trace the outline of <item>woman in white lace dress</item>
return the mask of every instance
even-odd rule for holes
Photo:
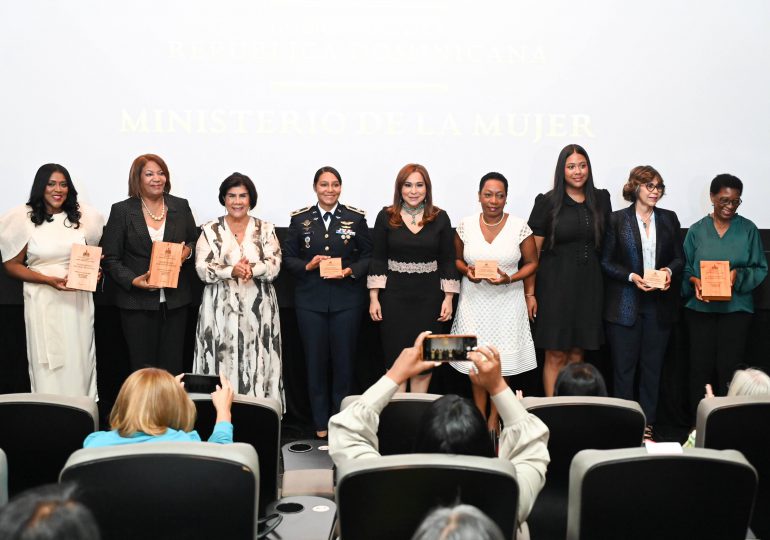
[[[281,343],[278,302],[272,283],[279,273],[281,262],[281,251],[273,225],[251,216],[247,213],[256,205],[257,195],[253,182],[245,175],[234,173],[221,184],[219,198],[228,214],[204,225],[196,247],[196,270],[200,278],[206,283],[201,302],[197,327],[193,372],[200,374],[219,374],[221,369],[237,394],[274,398],[284,404],[284,397],[281,374]]]
[[[525,298],[533,293],[524,281],[534,274],[538,265],[537,251],[532,233],[525,220],[503,212],[507,197],[508,183],[503,174],[492,172],[481,177],[478,194],[482,212],[464,218],[455,230],[456,267],[463,276],[457,312],[452,328],[452,334],[477,334],[479,345],[495,343],[500,352],[503,376],[517,375],[536,367],[535,350],[530,330]],[[497,261],[498,278],[477,279],[474,274],[476,261]],[[486,417],[488,396],[482,387],[473,385],[473,400]],[[490,430],[498,428],[498,415],[493,403],[487,420]],[[470,362],[451,362],[452,367],[467,375]]]

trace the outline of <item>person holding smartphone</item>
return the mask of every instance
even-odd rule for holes
[[[519,524],[524,523],[545,481],[545,473],[550,459],[547,447],[549,431],[543,422],[525,409],[502,377],[500,353],[494,346],[483,346],[468,354],[471,381],[490,394],[506,427],[501,431],[499,453],[496,454],[483,417],[478,409],[471,401],[452,394],[445,395],[433,402],[422,417],[413,449],[415,453],[443,453],[479,456],[509,460],[515,466],[520,492],[517,512]],[[329,453],[336,465],[351,459],[372,459],[380,457],[378,449],[377,429],[380,414],[401,385],[411,378],[433,367],[438,363],[423,359],[423,341],[430,332],[421,332],[411,347],[404,349],[384,376],[364,393],[358,400],[329,420]]]
[[[131,374],[122,385],[110,415],[110,431],[98,431],[91,434],[84,440],[84,448],[151,442],[200,442],[201,438],[195,430],[196,408],[184,388],[183,375],[173,376],[165,370],[156,368],[143,368]],[[234,395],[232,387],[224,375],[220,375],[220,383],[211,394],[216,413],[216,423],[208,442],[228,444],[233,442],[233,426],[231,422],[231,408]]]

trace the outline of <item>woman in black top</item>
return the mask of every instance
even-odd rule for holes
[[[546,396],[552,396],[556,377],[565,364],[583,361],[584,350],[597,350],[603,342],[602,317],[603,295],[603,282],[599,256],[600,243],[611,208],[609,192],[594,188],[589,156],[581,146],[572,144],[567,146],[560,152],[555,172],[553,189],[547,193],[538,195],[529,219],[529,225],[533,232],[540,256],[538,273],[524,285],[530,318],[538,317],[533,337],[536,347],[545,349],[543,380]]]
[[[103,265],[110,278],[117,283],[115,300],[120,310],[123,333],[127,343],[132,369],[137,370],[148,365],[164,368],[172,373],[181,373],[183,369],[183,341],[186,327],[187,307],[192,299],[193,262],[191,256],[199,231],[186,200],[170,195],[170,174],[166,164],[158,155],[146,154],[135,159],[131,167],[128,184],[129,199],[113,204],[101,241],[104,256]],[[177,287],[160,289],[148,284],[151,249],[154,240],[184,244],[180,263],[181,267]]]
[[[426,330],[441,334],[446,328],[446,322],[452,318],[452,296],[459,292],[459,279],[455,264],[455,256],[451,224],[446,212],[433,205],[430,177],[422,165],[408,164],[399,171],[396,179],[393,204],[382,209],[376,218],[373,235],[374,246],[367,284],[370,291],[370,303],[369,312],[372,320],[380,322],[382,341],[386,362],[393,362],[402,350],[412,344],[419,333]],[[410,379],[412,392],[426,392],[430,381],[429,373]]]

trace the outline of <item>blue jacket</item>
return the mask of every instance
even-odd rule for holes
[[[635,213],[635,208],[633,204],[627,208],[613,212],[606,227],[602,250],[601,265],[605,275],[610,279],[605,279],[604,320],[626,326],[631,326],[636,321],[641,294],[654,294],[658,321],[669,324],[677,321],[679,317],[679,292],[684,259],[679,221],[675,212],[654,207],[656,230],[656,246],[655,269],[666,267],[672,271],[671,286],[667,291],[653,291],[645,293],[638,289],[634,283],[628,280],[629,273],[644,274],[641,237]]]
[[[293,212],[283,248],[283,266],[291,272],[297,280],[295,291],[295,307],[302,309],[324,312],[336,312],[364,305],[368,301],[366,280],[372,249],[372,241],[364,212],[338,203],[327,232],[317,205],[312,206]],[[352,277],[341,279],[321,279],[319,270],[307,271],[304,266],[315,256],[319,254],[342,258],[342,268],[351,267]]]

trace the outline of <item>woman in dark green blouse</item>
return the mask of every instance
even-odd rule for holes
[[[742,363],[754,307],[752,292],[765,278],[769,271],[758,229],[751,221],[737,214],[737,210],[741,203],[743,184],[737,177],[727,174],[720,174],[711,182],[710,195],[714,208],[713,212],[692,225],[684,241],[685,264],[683,275],[682,294],[685,298],[686,316],[690,337],[690,390],[691,406],[693,413],[704,393],[704,385],[711,382],[715,395],[725,395],[730,378],[738,365]],[[729,261],[732,295],[729,301],[704,301],[701,294],[700,265],[701,260],[714,261]]]

